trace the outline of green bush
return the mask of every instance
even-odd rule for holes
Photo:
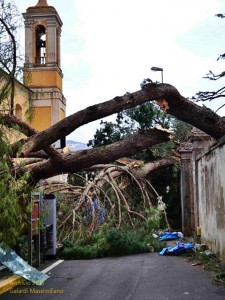
[[[102,248],[95,245],[87,246],[89,245],[75,245],[72,247],[65,247],[58,252],[58,256],[65,259],[91,259],[105,257],[103,256],[108,256],[106,251],[104,247]]]
[[[156,208],[151,208],[150,210],[146,211],[148,215],[147,222],[146,220],[147,229],[150,230],[157,230],[161,228],[163,220],[162,215],[162,211]]]
[[[92,238],[87,241],[83,241],[75,245],[68,241],[64,243],[64,248],[57,254],[65,259],[90,259],[111,256],[117,256],[133,254],[149,252],[150,251],[159,251],[165,246],[164,243],[160,242],[156,239],[149,233],[143,228],[138,229],[134,230],[123,230],[116,228],[105,228],[101,230],[93,235]]]
[[[137,253],[148,252],[149,248],[148,244],[145,240],[140,230],[132,231],[122,231],[119,229],[114,228],[110,230],[106,236],[106,241],[108,245],[108,251],[110,255],[118,255],[133,254]]]
[[[113,228],[109,230],[106,236],[106,242],[108,246],[108,249],[109,255],[115,255],[124,254],[126,253],[127,243],[126,236],[123,232],[118,229],[114,228]]]

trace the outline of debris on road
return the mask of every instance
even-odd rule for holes
[[[162,232],[160,235],[159,240],[162,241],[168,240],[181,239],[183,238],[183,234],[180,232]]]
[[[177,245],[173,247],[170,246],[168,247],[163,248],[159,253],[159,255],[180,255],[180,254],[188,251],[192,251],[194,247],[194,244],[192,243],[185,243],[177,242]]]
[[[44,281],[48,279],[50,277],[49,276],[39,271],[28,264],[19,256],[9,247],[6,245],[2,243],[0,243],[0,261],[1,263],[15,274],[20,276],[24,278],[37,285],[42,285]]]

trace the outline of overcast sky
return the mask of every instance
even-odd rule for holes
[[[225,0],[219,0],[73,0],[47,0],[48,4],[55,7],[63,21],[62,36],[62,70],[64,74],[63,82],[64,86],[63,93],[67,100],[67,116],[88,106],[111,99],[116,96],[123,95],[127,92],[132,92],[140,89],[140,84],[144,78],[150,78],[154,81],[161,81],[161,73],[150,71],[152,66],[163,68],[164,82],[171,84],[176,87],[183,96],[188,97],[193,96],[198,90],[214,90],[211,82],[202,78],[210,69],[216,72],[225,71],[225,61],[217,61],[218,56],[225,52],[225,21],[214,16],[218,13],[225,13]],[[101,121],[97,121],[82,127],[71,134],[68,138],[85,143],[92,138]],[[36,5],[39,0],[16,0],[20,11],[24,13],[27,7]],[[214,103],[213,109],[219,107],[221,103]],[[220,84],[225,84],[221,79]]]

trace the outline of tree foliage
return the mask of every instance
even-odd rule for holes
[[[7,138],[1,130],[0,132],[0,193],[1,197],[0,202],[0,240],[4,242],[9,245],[16,245],[18,238],[25,229],[26,224],[27,220],[27,213],[29,209],[29,205],[28,204],[31,191],[31,188],[28,184],[29,174],[25,173],[24,175],[17,179],[17,168],[22,167],[19,163],[16,169],[13,166],[12,160],[10,158],[11,147]]]
[[[95,147],[109,144],[113,142],[121,140],[137,131],[138,129],[142,129],[153,128],[158,124],[164,128],[169,129],[173,118],[169,115],[164,112],[153,102],[147,102],[125,110],[118,113],[116,117],[115,123],[101,120],[100,125],[100,129],[97,129],[93,140],[88,141],[88,146]],[[128,97],[131,93],[127,93]]]
[[[134,123],[131,118],[126,118],[125,114],[123,112],[119,112],[117,115],[115,123],[101,120],[99,129],[97,129],[93,140],[88,141],[88,146],[95,147],[104,146],[102,145],[107,145],[125,138],[134,133]]]
[[[133,108],[127,109],[129,110],[124,111],[124,115],[131,119],[132,121],[136,123],[136,127],[143,129],[148,128],[152,128],[158,125],[166,129],[169,129],[173,118],[169,115],[164,112],[153,102],[147,102],[145,103],[137,106]]]
[[[152,102],[147,102],[118,113],[116,119],[115,123],[106,121],[100,121],[100,129],[97,129],[95,134],[94,139],[89,141],[88,146],[97,147],[110,144],[117,141],[123,139],[139,130],[143,130],[157,126],[170,130],[173,134],[173,139],[165,143],[151,147],[151,149],[146,149],[136,154],[135,158],[147,160],[158,158],[171,154],[171,150],[176,148],[176,145],[181,142],[187,141],[191,131],[192,126],[187,123],[181,121],[169,115],[164,111],[162,111],[156,103]]]

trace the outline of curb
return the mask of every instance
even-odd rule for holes
[[[24,278],[22,278],[22,277],[18,275],[14,275],[6,279],[2,280],[0,280],[0,294],[2,294],[10,290],[17,285],[21,284],[24,282]]]

